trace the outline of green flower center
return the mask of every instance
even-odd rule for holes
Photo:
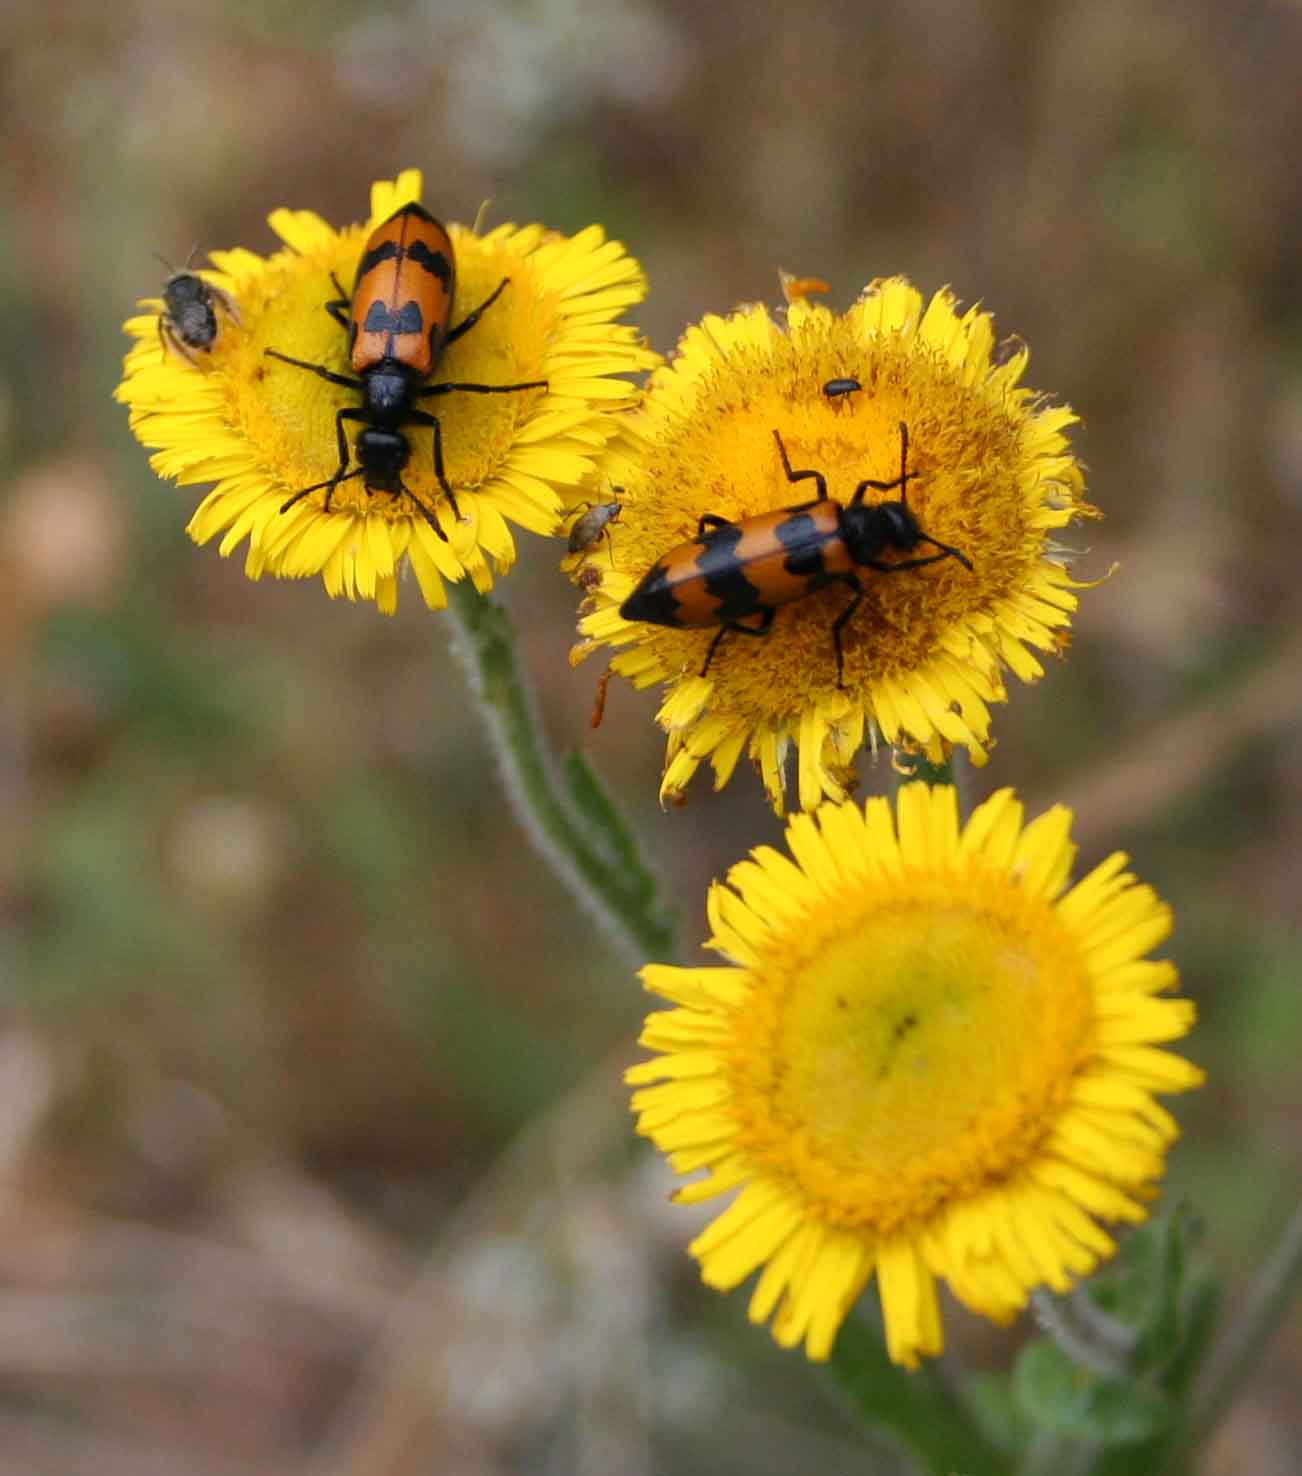
[[[855,916],[814,920],[804,952],[756,973],[755,1002],[740,1021],[735,1083],[747,1149],[819,1206],[829,1222],[888,1230],[927,1217],[946,1202],[1003,1180],[1035,1151],[1066,1100],[1073,1076],[1091,1049],[1092,996],[1076,949],[1047,904],[1028,898],[992,875],[921,880]]]

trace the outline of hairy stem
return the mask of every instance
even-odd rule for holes
[[[1192,1432],[1194,1448],[1202,1448],[1218,1421],[1229,1408],[1283,1318],[1302,1278],[1302,1205],[1298,1206],[1258,1277],[1239,1319],[1230,1327],[1214,1353],[1195,1393]]]
[[[653,880],[639,858],[632,834],[594,775],[577,757],[570,759],[562,778],[548,751],[532,694],[521,676],[511,622],[502,607],[477,592],[467,578],[450,588],[450,609],[458,624],[459,638],[454,645],[467,670],[495,748],[514,811],[530,838],[593,916],[639,961],[669,958],[673,949],[674,921],[656,898]]]

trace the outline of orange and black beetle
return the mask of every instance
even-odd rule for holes
[[[440,423],[436,416],[416,406],[414,401],[457,391],[485,394],[508,393],[547,387],[547,380],[504,385],[453,382],[425,385],[447,346],[472,328],[509,283],[506,277],[486,300],[454,328],[449,329],[455,288],[455,257],[446,227],[415,202],[403,206],[376,228],[367,241],[357,269],[351,304],[335,276],[331,278],[339,297],[325,304],[326,310],[347,332],[353,378],[267,348],[266,354],[319,375],[331,383],[362,390],[363,404],[338,410],[336,420],[339,466],[329,479],[297,491],[280,509],[285,512],[308,494],[325,487],[325,509],[340,482],[361,476],[367,490],[409,496],[438,536],[448,541],[434,514],[401,480],[411,450],[402,427],[413,424],[432,428],[434,471],[455,517],[460,516],[453,490],[445,474]],[[349,472],[350,451],[344,421],[363,423],[352,450],[359,465]]]
[[[194,365],[199,363],[198,355],[211,349],[218,335],[217,308],[239,324],[238,310],[229,295],[188,270],[171,273],[164,285],[162,296],[163,308],[158,319],[159,341]]]
[[[778,430],[773,432],[788,482],[811,478],[819,489],[816,500],[732,522],[711,513],[700,516],[696,538],[663,555],[649,570],[619,609],[623,619],[681,628],[721,627],[710,645],[701,674],[705,674],[724,634],[730,630],[753,636],[767,635],[778,608],[837,582],[851,587],[853,597],[832,624],[838,687],[843,687],[842,632],[866,593],[857,569],[871,569],[886,575],[953,557],[971,571],[972,563],[963,553],[924,534],[907,504],[908,458],[908,429],[901,423],[901,473],[894,481],[861,480],[848,505],[829,498],[823,473],[813,470],[793,470]],[[942,551],[928,556],[887,561],[880,556],[888,550],[909,554],[918,544],[928,544]],[[899,499],[865,505],[867,489],[900,491]],[[741,623],[755,617],[757,625]]]

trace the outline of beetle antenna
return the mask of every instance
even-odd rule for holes
[[[901,420],[899,426],[901,441],[901,470],[898,484],[900,492],[900,500],[907,508],[907,483],[910,476],[917,477],[918,473],[909,473],[907,465],[908,460],[909,436],[907,424]]]
[[[957,548],[944,544],[927,535],[919,533],[917,541],[928,544],[940,550],[944,554],[955,558],[970,572],[974,572],[974,567],[970,559]]]

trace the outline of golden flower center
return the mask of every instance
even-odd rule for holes
[[[683,384],[666,372],[652,389],[647,419],[653,449],[630,477],[616,556],[622,572],[637,580],[665,552],[694,535],[702,512],[736,521],[816,498],[813,479],[787,480],[773,434],[779,432],[794,468],[820,471],[831,499],[848,504],[865,478],[889,484],[902,473],[902,424],[908,432],[907,503],[923,535],[962,551],[971,569],[952,558],[892,576],[864,565],[856,571],[866,590],[861,606],[842,632],[845,681],[851,692],[870,681],[926,669],[955,630],[989,612],[1042,559],[1043,531],[1031,519],[1040,493],[1027,497],[1017,395],[972,377],[934,346],[900,335],[865,336],[857,319],[814,315],[799,329],[732,352],[729,370]],[[848,589],[837,586],[782,605],[770,640],[725,639],[711,659],[712,711],[764,722],[778,709],[792,722],[812,701],[837,687],[832,623],[847,608]],[[667,672],[698,671],[714,631],[640,626],[639,639],[660,652]],[[852,396],[829,400],[821,386],[853,370],[866,387]],[[912,549],[886,548],[885,562],[937,553],[930,543]],[[898,487],[867,489],[867,504],[902,500]]]
[[[260,451],[265,466],[288,490],[329,478],[339,466],[336,414],[341,409],[360,410],[364,402],[362,390],[334,384],[309,371],[265,356],[268,348],[353,379],[347,332],[324,309],[336,295],[331,273],[348,294],[366,233],[354,227],[314,258],[284,253],[269,265],[242,305],[246,331],[239,337],[239,357],[227,379],[231,401],[227,415]],[[452,327],[486,299],[505,277],[511,281],[478,324],[446,350],[429,380],[501,385],[541,378],[547,323],[534,294],[525,290],[528,264],[457,232],[467,247],[457,258],[458,275]],[[495,394],[455,393],[413,399],[413,409],[437,415],[441,423],[445,474],[453,487],[472,491],[495,472],[519,424],[535,408],[543,390]],[[410,421],[401,427],[411,453],[401,479],[430,507],[441,495],[433,465],[431,429]],[[330,505],[410,517],[412,510],[403,497],[372,497],[358,477],[339,483]],[[344,426],[350,448],[366,420],[349,419]],[[350,449],[350,467],[356,469],[356,452]]]
[[[755,971],[755,993],[739,1017],[734,1081],[747,1151],[772,1172],[798,1185],[832,1223],[889,1229],[925,1218],[946,1202],[1000,1181],[1034,1152],[1065,1101],[1075,1071],[1089,1052],[1093,999],[1077,952],[1048,905],[980,875],[967,879],[921,879],[885,904],[866,906],[858,915],[814,920],[802,955]]]

